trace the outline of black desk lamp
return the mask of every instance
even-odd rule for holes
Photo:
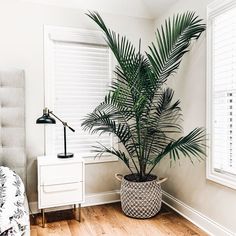
[[[56,124],[56,120],[52,117],[51,118],[50,114],[53,116],[63,124],[64,128],[64,153],[60,153],[56,156],[59,158],[70,158],[74,156],[74,154],[72,153],[67,153],[66,138],[66,127],[68,127],[71,131],[75,132],[75,130],[69,126],[66,122],[63,121],[58,117],[51,111],[48,108],[44,108],[43,112],[43,116],[39,118],[36,120],[36,124]]]

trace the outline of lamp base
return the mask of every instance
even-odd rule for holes
[[[67,154],[64,153],[61,153],[57,154],[57,157],[60,158],[71,158],[75,155],[72,153],[65,153]]]

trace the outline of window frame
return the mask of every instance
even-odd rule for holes
[[[212,103],[213,99],[212,94],[212,65],[213,58],[212,57],[212,21],[214,17],[224,12],[236,7],[236,2],[233,0],[227,0],[223,2],[220,0],[216,0],[207,6],[207,68],[206,91],[206,101],[207,99],[206,108],[206,123],[207,133],[209,136],[207,151],[206,170],[206,177],[207,179],[236,190],[236,175],[232,175],[225,172],[218,172],[214,170],[212,160],[213,162],[212,150],[211,152],[212,146],[212,141],[211,137],[213,131],[212,126]]]
[[[44,25],[43,29],[44,33],[44,105],[50,109],[50,110],[54,110],[53,101],[54,96],[53,89],[54,83],[53,66],[52,59],[53,55],[52,50],[50,50],[53,46],[53,40],[58,41],[67,42],[71,42],[75,43],[77,42],[84,43],[82,42],[100,45],[107,45],[105,40],[101,31],[93,30],[89,30],[78,28],[66,27],[58,26]],[[51,126],[47,126],[44,130],[44,138],[45,142],[44,145],[44,149],[45,155],[53,155],[53,133],[55,130],[55,128]],[[104,154],[101,158],[94,158],[95,155],[91,153],[91,155],[81,155],[84,159],[85,163],[92,163],[111,162],[118,161],[118,157],[113,156],[108,154]],[[115,60],[110,49],[109,48],[110,66],[110,84],[114,78],[113,73],[115,66]],[[118,140],[115,135],[111,134],[112,147],[118,149]]]

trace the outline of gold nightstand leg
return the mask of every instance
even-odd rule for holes
[[[74,204],[73,206],[73,210],[75,221],[77,218],[77,211],[76,204]]]
[[[79,220],[77,221],[81,222],[81,204],[79,204]]]
[[[76,204],[74,204],[74,216],[77,221],[81,222],[81,204],[79,204],[79,207],[77,212]],[[77,216],[78,214],[78,218]]]
[[[42,227],[45,228],[45,214],[44,209],[41,209],[42,219]]]

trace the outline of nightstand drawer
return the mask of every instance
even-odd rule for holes
[[[83,164],[81,163],[65,164],[61,165],[55,165],[41,166],[40,169],[40,185],[67,184],[75,182],[79,182],[83,181]]]
[[[80,183],[59,184],[53,185],[40,186],[40,204],[41,208],[48,207],[60,206],[64,205],[73,204],[76,202],[80,202],[83,201],[83,182],[78,182]]]

